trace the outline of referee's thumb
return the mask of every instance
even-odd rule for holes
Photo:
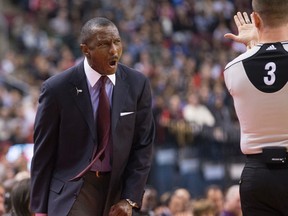
[[[228,39],[231,39],[235,41],[238,41],[238,37],[235,35],[231,33],[228,33],[224,34],[224,37]]]

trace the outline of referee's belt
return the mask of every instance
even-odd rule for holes
[[[246,155],[248,159],[254,159],[263,162],[267,164],[286,164],[288,161],[288,155],[286,147],[266,147],[262,149],[262,153],[256,154],[248,154]]]

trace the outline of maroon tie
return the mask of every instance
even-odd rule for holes
[[[110,106],[108,97],[106,93],[105,86],[106,81],[108,77],[106,76],[101,76],[100,81],[101,85],[99,95],[99,101],[97,117],[97,124],[96,129],[97,127],[98,142],[98,146],[96,151],[96,155],[100,154],[99,158],[101,159],[99,160],[103,160],[105,152],[101,150],[106,148],[109,141],[110,133]]]
[[[106,76],[101,76],[100,81],[99,79],[100,84],[99,99],[97,114],[96,121],[96,125],[98,140],[98,144],[96,152],[94,155],[94,158],[87,167],[83,170],[77,175],[71,179],[71,181],[76,180],[83,176],[92,166],[98,159],[103,160],[103,159],[105,155],[105,149],[107,146],[109,141],[110,133],[110,106],[109,99],[106,93],[105,86],[106,81],[108,77]]]

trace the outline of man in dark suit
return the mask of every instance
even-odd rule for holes
[[[84,60],[77,65],[49,79],[43,83],[42,90],[39,100],[39,105],[35,121],[35,131],[34,138],[35,144],[31,170],[31,209],[37,215],[62,216],[66,215],[75,216],[132,215],[132,208],[140,208],[143,195],[152,160],[152,147],[154,139],[154,124],[152,116],[152,105],[150,84],[147,78],[140,73],[118,62],[122,53],[122,45],[117,27],[109,19],[98,17],[90,20],[82,27],[80,38],[80,47],[85,56]],[[103,149],[104,157],[99,156],[98,150],[100,143],[98,139],[100,135],[97,130],[100,126],[97,120],[105,118],[103,114],[97,117],[98,105],[103,103],[100,98],[101,79],[102,75],[106,77],[103,85],[111,108],[110,120],[106,120],[107,123],[100,123],[105,126],[111,124],[106,131],[109,139],[107,146]]]

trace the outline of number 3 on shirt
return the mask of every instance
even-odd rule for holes
[[[265,70],[267,71],[267,75],[269,76],[264,76],[264,83],[267,85],[273,85],[275,82],[276,78],[275,74],[276,68],[276,64],[274,62],[270,62],[265,65]]]

